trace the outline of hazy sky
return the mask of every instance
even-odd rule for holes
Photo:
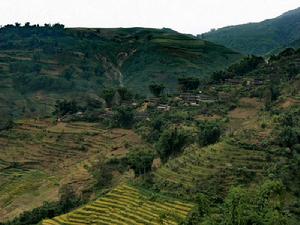
[[[210,30],[212,28],[217,28],[225,26],[249,22],[254,22],[278,16],[284,12],[295,8],[300,7],[300,0],[0,0],[0,24],[3,25],[10,23],[19,22],[24,23],[27,21],[40,24],[60,22],[69,27],[132,27],[136,26],[160,28],[165,27],[171,28],[181,32],[197,34]]]

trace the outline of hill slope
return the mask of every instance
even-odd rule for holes
[[[245,54],[250,54],[263,55],[268,53],[283,46],[288,46],[292,42],[300,38],[300,8],[293,10],[288,12],[276,18],[263,21],[259,23],[251,23],[242,25],[225,27],[214,31],[199,35],[202,39],[207,40],[224,45],[225,46]]]
[[[148,84],[152,82],[163,82],[166,86],[174,88],[177,77],[188,76],[206,77],[215,70],[223,68],[240,58],[239,54],[219,45],[204,41],[166,29],[161,30],[141,28],[119,29],[66,29],[61,25],[40,27],[36,26],[29,26],[19,27],[8,25],[0,30],[0,86],[0,98],[1,112],[5,114],[22,115],[20,114],[35,115],[44,114],[49,111],[57,99],[66,98],[76,98],[85,97],[89,94],[100,94],[105,87],[120,86],[127,86],[143,94],[148,94]]]
[[[123,225],[130,224],[134,225],[141,224],[157,225],[158,224],[171,224],[175,225],[185,220],[191,210],[195,206],[192,204],[186,203],[167,198],[160,195],[155,196],[151,196],[151,192],[143,191],[127,185],[122,184],[120,186],[96,201],[89,204],[81,208],[64,215],[56,217],[50,220],[45,220],[41,223],[44,225],[56,225],[63,224],[67,225],[76,224],[118,224]]]

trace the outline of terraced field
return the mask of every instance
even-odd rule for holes
[[[200,191],[209,192],[212,194],[224,194],[233,185],[235,185],[243,181],[243,183],[251,182],[255,180],[258,181],[266,175],[266,171],[276,163],[280,162],[284,163],[288,159],[274,156],[271,161],[267,156],[267,153],[262,150],[245,149],[224,141],[215,145],[209,146],[205,148],[200,148],[195,145],[189,147],[182,156],[171,160],[162,167],[157,170],[154,174],[155,180],[162,192],[164,191],[175,195],[179,197],[189,196]]]
[[[0,222],[13,217],[25,210],[30,210],[43,204],[44,201],[56,201],[58,198],[58,192],[60,187],[65,184],[70,184],[79,192],[89,187],[92,182],[92,178],[87,168],[100,156],[112,157],[120,157],[125,154],[128,150],[125,146],[142,144],[142,142],[134,132],[120,129],[109,130],[105,130],[92,123],[53,123],[50,121],[23,120],[18,122],[12,130],[0,132]]]
[[[193,204],[181,202],[182,201],[173,200],[160,196],[151,195],[151,193],[146,192],[125,184],[123,184],[98,200],[74,211],[67,214],[43,221],[41,225],[73,225],[96,224],[132,225],[141,224],[174,224],[178,224],[185,219],[194,206]]]

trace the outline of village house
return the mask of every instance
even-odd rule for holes
[[[180,96],[180,97],[184,102],[189,104],[193,104],[193,106],[195,106],[200,103],[203,102],[213,102],[216,100],[214,99],[210,96],[202,94],[183,93]]]

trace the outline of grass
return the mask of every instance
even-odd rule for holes
[[[44,225],[59,224],[69,225],[82,224],[121,224],[125,225],[148,224],[178,224],[186,218],[194,206],[193,204],[187,203],[161,196],[161,195],[154,197],[147,191],[138,189],[132,186],[126,184],[122,184],[104,196],[95,201],[69,213],[49,220],[45,220],[41,223]]]

